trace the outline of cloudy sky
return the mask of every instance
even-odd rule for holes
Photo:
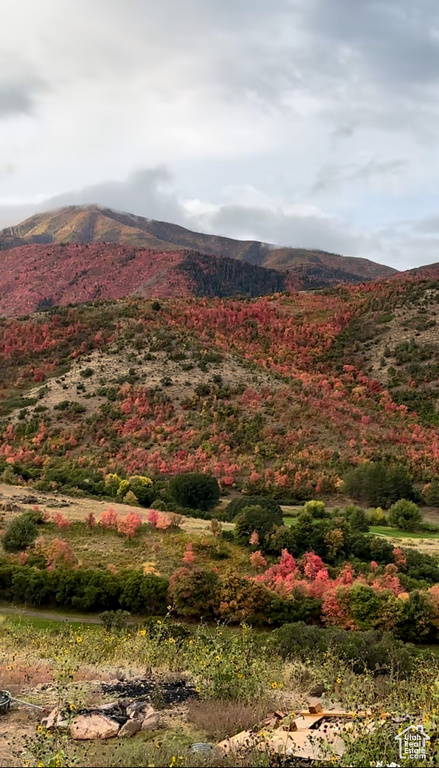
[[[439,261],[439,2],[431,0],[105,0],[0,0],[0,227],[14,224],[36,211],[74,203],[97,203],[153,218],[172,221],[201,231],[296,246],[316,247],[348,255],[363,256],[400,268]]]

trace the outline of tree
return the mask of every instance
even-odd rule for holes
[[[402,530],[413,531],[419,526],[422,521],[422,517],[418,506],[414,503],[405,499],[402,499],[392,505],[389,511],[388,518],[390,524]]]
[[[271,532],[274,526],[283,524],[282,513],[273,514],[259,505],[253,505],[242,508],[243,509],[236,519],[235,524],[235,536],[243,543],[247,544],[255,531],[258,534],[260,543],[264,541],[266,536]]]
[[[345,508],[344,512],[350,528],[355,531],[364,532],[368,532],[369,528],[369,522],[365,512],[362,508],[354,505],[350,505]]]
[[[182,567],[176,570],[170,579],[168,594],[174,608],[180,615],[201,618],[212,618],[217,604],[217,596],[219,585],[219,576],[213,571],[197,567],[193,568]]]
[[[207,511],[211,509],[218,503],[220,496],[220,492],[218,481],[212,475],[201,473],[187,473],[173,476],[168,483],[168,491],[170,495],[176,502],[182,506]]]
[[[19,552],[24,550],[33,544],[39,532],[37,525],[28,514],[25,513],[11,520],[7,526],[2,540],[4,549],[9,552]]]
[[[344,480],[344,489],[347,494],[360,501],[366,502],[370,505],[388,507],[401,498],[412,499],[416,496],[411,479],[405,467],[398,465],[392,465],[381,462],[369,462],[358,467],[348,473]]]
[[[439,479],[435,478],[423,488],[423,495],[425,502],[428,506],[439,506]]]
[[[283,515],[281,507],[276,500],[267,497],[249,496],[250,497],[238,498],[233,499],[227,506],[222,514],[222,519],[232,522],[245,507],[256,505],[262,507],[275,516]]]
[[[312,500],[308,500],[304,505],[304,511],[310,514],[315,518],[322,518],[326,516],[325,511],[325,503],[322,501]]]

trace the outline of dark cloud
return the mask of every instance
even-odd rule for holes
[[[338,190],[347,183],[366,182],[373,180],[397,176],[401,171],[407,167],[408,161],[401,159],[380,161],[372,158],[369,162],[357,166],[353,165],[348,166],[338,165],[326,165],[321,168],[318,173],[315,181],[310,190],[311,195],[330,192],[334,190]]]
[[[32,77],[27,80],[10,81],[0,74],[0,119],[5,118],[23,115],[30,115],[35,109],[38,96],[47,86],[43,81]]]
[[[353,231],[345,222],[321,215],[317,212],[292,211],[259,207],[251,207],[236,205],[221,205],[215,211],[191,217],[192,226],[202,231],[225,235],[242,239],[256,239],[266,243],[297,247],[315,248],[348,255],[360,255],[365,246],[365,238],[359,233]]]

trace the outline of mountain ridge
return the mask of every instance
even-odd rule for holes
[[[252,240],[238,240],[226,237],[195,232],[178,225],[138,216],[96,205],[86,206],[69,206],[46,212],[36,214],[19,224],[0,231],[0,251],[26,244],[69,242],[115,242],[127,245],[135,245],[165,251],[188,249],[218,256],[224,256],[270,268],[284,270],[306,264],[320,264],[329,268],[334,268],[366,280],[389,276],[398,270],[358,257],[343,256],[318,249],[308,249],[274,245]]]

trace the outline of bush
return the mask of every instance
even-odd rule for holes
[[[417,497],[413,486],[412,481],[406,469],[399,465],[389,465],[382,462],[364,464],[349,472],[344,480],[344,489],[347,494],[360,501],[365,502],[374,507],[379,506],[388,507],[402,498],[413,500]]]
[[[180,505],[205,511],[212,509],[218,503],[220,496],[220,490],[217,480],[211,475],[200,473],[186,473],[172,477],[168,484],[168,491],[172,498]]]
[[[31,515],[25,513],[11,520],[7,526],[2,539],[4,549],[9,552],[19,552],[24,550],[33,544],[38,534],[38,528],[36,522],[32,519]]]
[[[344,513],[348,522],[350,528],[355,531],[364,532],[368,532],[369,528],[369,521],[364,510],[361,508],[354,505],[351,505],[345,508]]]
[[[237,623],[245,622],[249,624],[264,624],[269,616],[273,599],[272,594],[264,585],[233,573],[222,581],[218,596],[219,612],[220,618]]]
[[[261,544],[276,525],[282,525],[283,520],[282,513],[273,514],[259,505],[245,506],[236,519],[235,524],[235,537],[243,543],[248,544],[250,537],[255,530],[259,537]]]
[[[312,515],[315,519],[327,517],[327,513],[325,511],[325,505],[323,501],[309,500],[304,505],[304,511]]]
[[[406,531],[413,531],[420,526],[422,519],[418,506],[412,502],[405,499],[402,499],[391,506],[388,516],[388,520],[389,524]]]
[[[212,618],[218,601],[217,596],[219,585],[219,577],[214,571],[197,568],[190,569],[183,567],[176,570],[170,580],[168,594],[175,611],[182,616],[193,616],[199,618]]]
[[[270,498],[253,496],[242,498],[236,498],[231,501],[220,515],[220,519],[226,521],[233,522],[237,516],[245,507],[257,505],[265,509],[272,514],[282,518],[283,514],[282,510],[279,504],[276,500]]]
[[[423,492],[424,502],[429,506],[439,506],[439,480],[435,478],[432,482],[427,485]]]
[[[0,591],[4,599],[35,605],[59,605],[92,612],[125,610],[142,615],[165,615],[167,608],[167,597],[168,581],[164,578],[151,574],[145,575],[137,571],[122,571],[118,574],[96,569],[80,569],[58,568],[51,571],[37,569],[29,566],[9,565],[0,567]]]
[[[128,620],[131,614],[127,611],[121,610],[120,609],[115,611],[106,611],[102,613],[99,617],[106,631],[114,630],[119,631],[126,629],[128,625]]]
[[[417,650],[394,638],[390,633],[382,634],[374,630],[351,632],[336,627],[324,629],[316,626],[308,625],[302,622],[287,624],[274,631],[271,642],[284,659],[302,658],[305,662],[310,656],[330,651],[332,656],[340,658],[351,663],[354,672],[358,674],[364,673],[365,669],[369,670],[376,674],[385,674],[392,670],[402,676],[407,676],[415,668],[418,655]]]

